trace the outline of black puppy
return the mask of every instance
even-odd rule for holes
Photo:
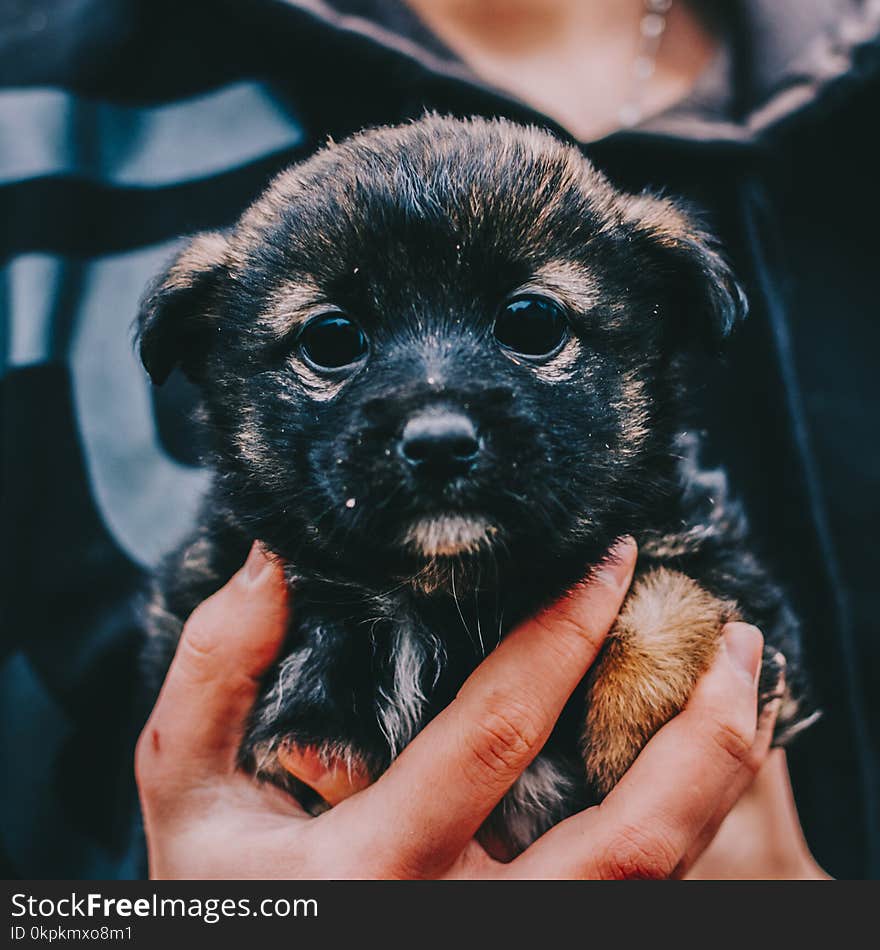
[[[151,614],[155,668],[164,672],[187,614],[236,571],[255,537],[284,561],[296,602],[285,655],[268,676],[241,753],[246,767],[305,796],[283,768],[285,747],[306,745],[377,775],[453,696],[467,675],[508,629],[587,575],[616,537],[632,533],[641,547],[636,579],[606,648],[541,754],[500,805],[494,820],[514,850],[524,847],[550,824],[608,792],[657,728],[681,708],[714,655],[722,623],[739,616],[760,626],[767,642],[762,688],[765,700],[778,688],[783,654],[787,688],[777,728],[778,741],[804,721],[797,695],[798,627],[781,594],[747,550],[742,515],[726,498],[721,473],[699,471],[693,438],[684,438],[682,368],[690,353],[705,359],[745,311],[742,295],[712,239],[666,199],[620,194],[575,150],[543,132],[503,122],[428,117],[410,125],[366,131],[282,173],[230,232],[196,236],[146,297],[139,323],[142,361],[157,384],[177,365],[201,388],[215,476],[196,537],[168,561]]]

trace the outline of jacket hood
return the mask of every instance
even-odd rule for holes
[[[736,96],[726,97],[723,109],[697,97],[645,121],[636,131],[683,139],[745,142],[761,138],[783,124],[833,106],[856,89],[880,76],[880,0],[716,0],[714,5],[727,24],[727,65],[735,79]],[[487,85],[433,35],[402,0],[275,0],[278,4],[296,8],[336,29],[365,38],[441,77],[487,89]]]

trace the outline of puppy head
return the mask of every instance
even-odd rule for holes
[[[288,558],[324,557],[359,570],[412,576],[430,565],[502,553],[554,556],[589,539],[601,545],[615,536],[644,501],[659,459],[671,454],[676,362],[687,349],[717,345],[745,309],[741,293],[711,239],[668,200],[620,194],[578,152],[545,133],[500,121],[460,121],[430,117],[409,125],[366,132],[325,150],[280,175],[229,233],[198,236],[182,251],[145,300],[139,322],[141,356],[154,381],[161,382],[177,364],[201,386],[226,499],[241,526]]]

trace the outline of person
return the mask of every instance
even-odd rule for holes
[[[801,837],[781,753],[766,754],[740,717],[755,697],[725,650],[684,713],[658,734],[605,807],[572,819],[586,835],[552,832],[529,867],[514,862],[505,874],[579,876],[665,875],[758,876],[876,876],[880,863],[877,727],[876,591],[868,546],[878,519],[875,487],[879,447],[868,435],[877,402],[873,276],[880,195],[873,179],[880,149],[874,121],[880,78],[880,11],[872,0],[750,0],[692,3],[549,0],[251,0],[188,4],[39,0],[5,5],[0,18],[0,197],[4,207],[3,460],[3,762],[6,776],[0,834],[9,876],[58,877],[136,876],[146,871],[131,770],[133,743],[149,710],[136,700],[139,595],[156,560],[186,532],[205,484],[193,429],[184,421],[195,396],[182,379],[151,393],[129,348],[129,326],[141,291],[180,234],[231,223],[277,169],[360,127],[418,116],[425,108],[538,123],[575,141],[622,188],[661,187],[705,208],[747,289],[752,314],[729,349],[725,370],[699,381],[697,411],[751,516],[762,557],[786,584],[804,624],[806,662],[823,719],[793,746],[788,761],[808,848]],[[197,841],[227,875],[497,874],[470,840],[489,793],[444,809],[419,790],[445,761],[466,775],[474,762],[448,738],[465,721],[478,731],[487,699],[545,657],[541,641],[520,628],[478,670],[466,691],[375,785],[361,789],[302,756],[301,774],[337,807],[310,821],[271,791],[247,791],[229,766],[229,741],[242,721],[249,694],[223,705],[221,684],[264,667],[277,640],[279,596],[267,567],[257,594],[235,579],[217,595],[225,611],[253,616],[239,638],[204,604],[139,746],[138,763],[153,874],[202,874]],[[491,781],[512,781],[574,683],[550,678],[534,698],[533,734]],[[270,848],[253,863],[230,843],[231,830],[276,827],[283,822],[304,863],[277,864]],[[581,674],[610,622],[607,593],[587,592],[577,645]],[[729,744],[692,762],[707,796],[696,804],[670,785],[679,757],[714,748],[721,733]],[[186,762],[198,762],[225,807],[196,820]],[[393,809],[417,832],[415,857],[381,834]],[[733,804],[721,790],[763,762],[757,779],[743,794],[711,844],[705,839]],[[370,844],[341,852],[341,831],[358,826]],[[647,833],[657,809],[673,817],[659,835]],[[359,863],[367,849],[389,855],[387,865]],[[198,701],[186,687],[187,677],[206,686]],[[758,635],[740,630],[727,635],[746,644]]]

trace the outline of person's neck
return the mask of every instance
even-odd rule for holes
[[[634,89],[634,68],[640,47],[639,21],[646,13],[645,0],[405,0],[427,26],[483,80],[533,106],[567,127],[576,136],[585,140],[607,134],[620,126],[622,114]],[[664,18],[665,29],[649,81],[641,91],[638,112],[644,116],[659,113],[687,96],[718,45],[711,31],[695,12],[695,4],[677,0]]]
[[[644,11],[646,0],[525,0],[406,0],[407,4],[443,38],[448,37],[490,50],[500,56],[514,56],[532,52],[566,39],[575,31],[587,31],[598,41],[625,33],[632,34],[637,27],[639,17]]]

